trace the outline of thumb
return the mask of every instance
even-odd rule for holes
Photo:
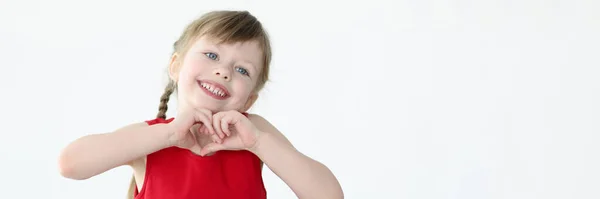
[[[202,149],[197,143],[194,143],[194,145],[188,149],[194,153],[194,154],[201,155]]]
[[[222,144],[214,143],[210,143],[206,145],[201,149],[199,154],[202,156],[204,156],[210,153],[219,151],[225,149],[225,148]]]

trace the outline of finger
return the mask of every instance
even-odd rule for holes
[[[231,132],[229,128],[230,124],[232,124],[234,123],[233,118],[231,115],[227,115],[229,116],[225,116],[222,120],[221,118],[221,127],[224,132],[229,136],[231,136]]]
[[[212,133],[210,134],[214,134],[214,130],[211,124],[212,124],[212,118],[211,116],[206,114],[206,112],[202,111],[198,112],[197,111],[196,117],[196,121],[201,121],[206,128]]]
[[[201,137],[202,134],[207,134],[208,130],[207,124],[206,126],[204,123],[205,120],[206,122],[206,119],[202,119],[201,116],[199,116],[197,117],[200,122],[197,122],[198,127],[195,129],[194,133],[196,137]]]
[[[189,130],[187,132],[182,139],[178,143],[178,147],[189,148],[196,144],[196,138],[193,133]]]
[[[221,144],[214,143],[210,143],[201,149],[201,150],[199,154],[202,156],[204,156],[210,153],[216,152],[222,150],[226,148]]]
[[[216,134],[214,134],[210,137],[212,138],[214,143],[222,143],[222,139]]]
[[[223,134],[223,129],[221,127],[221,121],[224,115],[221,111],[220,113],[215,114],[213,117],[213,121],[212,125],[216,130],[217,133],[220,138],[224,138],[225,136],[224,132]]]
[[[202,151],[202,149],[199,144],[197,144],[197,143],[193,145],[189,150],[193,152],[195,154],[196,154],[200,155]]]
[[[206,135],[210,135],[210,133],[208,129],[204,124],[203,127],[202,125],[199,129],[199,132]]]
[[[188,131],[189,135],[190,133],[191,135],[195,140],[199,135],[198,134],[198,131],[194,132],[193,129],[189,129]]]
[[[201,141],[202,136],[200,135],[200,131],[196,131],[195,133],[190,130],[188,133],[191,134],[192,138],[193,138],[193,142],[194,142],[192,147],[189,148],[191,151],[193,146],[194,147],[198,147],[199,148],[197,152],[199,153],[200,145],[198,144],[202,142]]]
[[[212,124],[212,119],[213,121],[212,114],[208,113],[205,113],[205,116],[207,119],[206,123],[204,123],[207,129],[210,134],[214,134],[216,133]]]
[[[198,122],[198,126],[196,130],[196,132],[201,133],[205,127],[204,126],[202,123],[203,122]]]

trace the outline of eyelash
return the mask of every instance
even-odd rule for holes
[[[247,71],[245,68],[240,67],[236,67],[236,71],[240,72],[241,74],[242,72],[242,75],[250,76],[249,75],[248,69]]]
[[[209,53],[204,53],[209,59],[213,60],[218,61],[218,55],[214,53],[208,52]],[[243,75],[250,76],[248,70],[242,67],[236,67],[236,71],[240,72]],[[212,55],[214,56],[211,56]]]

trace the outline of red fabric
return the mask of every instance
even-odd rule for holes
[[[261,160],[249,151],[219,151],[210,156],[204,157],[195,154],[188,150],[175,147],[160,150],[147,156],[146,171],[143,185],[141,191],[135,190],[134,199],[266,199],[266,192],[262,179],[261,164]],[[158,118],[153,120],[145,121],[150,125],[170,122],[175,118],[165,119]]]

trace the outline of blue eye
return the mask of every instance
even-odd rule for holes
[[[211,59],[216,60],[218,59],[218,56],[214,53],[204,53],[205,55]]]
[[[248,75],[249,77],[249,74],[247,70],[243,68],[239,67],[237,67],[236,70],[237,71],[244,75]]]

